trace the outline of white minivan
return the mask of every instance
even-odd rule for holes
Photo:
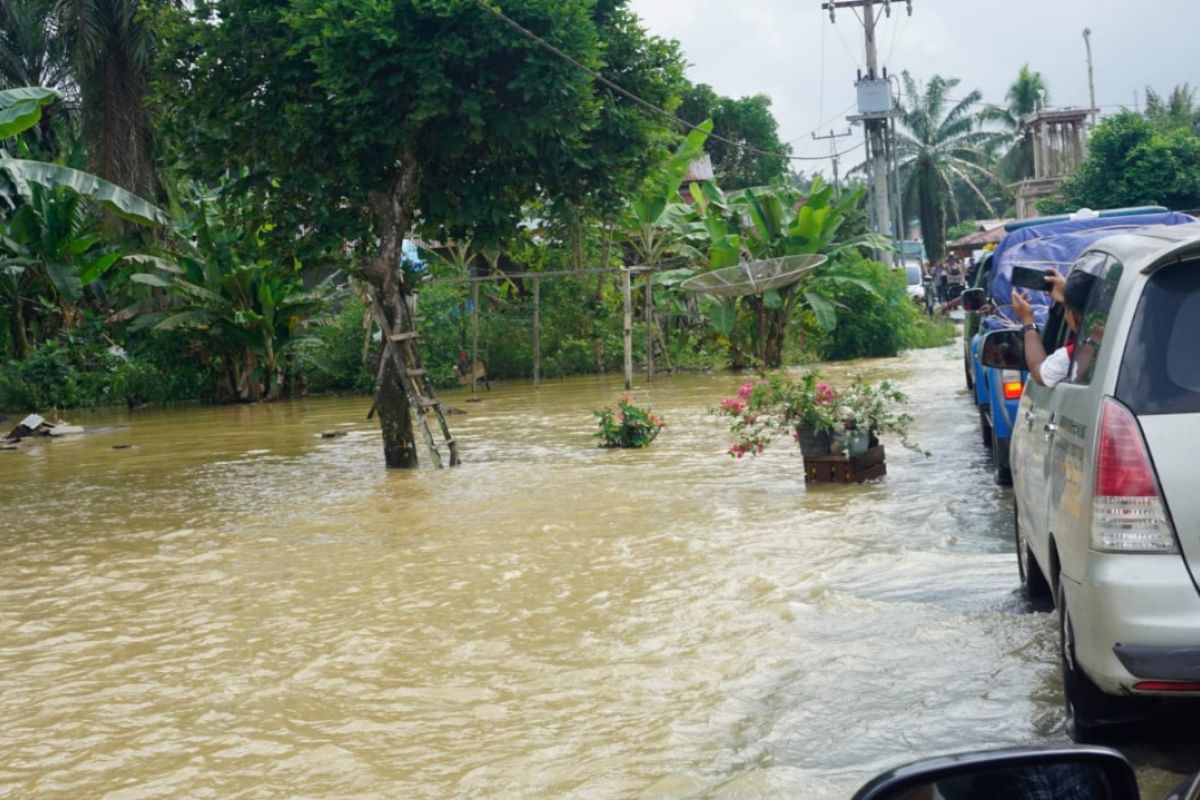
[[[1053,599],[1059,619],[1062,670],[1069,734],[1079,742],[1103,737],[1113,726],[1137,718],[1154,705],[1147,698],[1200,697],[1200,429],[1200,225],[1150,227],[1098,240],[1072,266],[1097,277],[1072,349],[1072,376],[1052,389],[1028,381],[1016,418],[1010,453],[1013,472],[1018,563],[1023,586],[1032,599]],[[1006,330],[992,333],[982,347],[997,366],[1024,366],[1020,333]],[[1067,326],[1051,321],[1043,332],[1047,353],[1066,344]]]

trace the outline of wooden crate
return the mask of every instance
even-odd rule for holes
[[[859,483],[886,475],[886,463],[883,445],[876,445],[862,455],[855,458],[844,456],[828,456],[804,458],[806,483]]]

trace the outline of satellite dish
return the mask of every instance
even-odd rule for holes
[[[735,266],[703,273],[689,278],[680,285],[684,290],[721,297],[735,297],[759,294],[775,289],[779,289],[797,282],[814,269],[827,261],[827,256],[822,255],[804,254],[765,259],[741,263]]]

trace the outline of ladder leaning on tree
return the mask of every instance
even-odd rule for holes
[[[372,288],[367,286],[367,298],[375,323],[381,330],[384,348],[376,381],[377,388],[383,380],[387,363],[390,358],[412,409],[414,427],[419,429],[436,467],[441,469],[443,462],[427,420],[427,412],[432,410],[436,417],[449,455],[449,466],[459,465],[457,445],[449,430],[441,404],[422,364],[417,345],[418,338],[407,303],[402,301],[399,305],[402,318],[398,320],[401,331],[393,331]]]

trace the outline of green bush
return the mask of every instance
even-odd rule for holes
[[[187,338],[179,333],[154,333],[127,343],[123,354],[106,335],[102,320],[88,315],[79,326],[62,331],[59,336],[36,346],[24,362],[10,361],[0,365],[0,410],[15,412],[40,411],[45,409],[147,402],[158,404],[211,398],[209,370],[197,360],[187,357]]]
[[[862,287],[845,283],[822,287],[816,291],[838,306],[837,325],[832,331],[822,331],[809,313],[802,319],[802,328],[808,349],[820,360],[831,361],[873,357],[891,357],[906,349],[938,346],[949,343],[957,335],[953,323],[947,320],[933,321],[907,296],[905,272],[855,255],[842,256],[842,268],[852,276],[876,288],[875,294]]]
[[[364,325],[366,314],[365,305],[355,297],[347,297],[334,317],[316,330],[313,336],[297,349],[298,366],[304,375],[307,389],[312,393],[370,393],[373,387],[374,377],[362,360],[366,333]],[[378,352],[379,342],[371,341],[369,347]]]

